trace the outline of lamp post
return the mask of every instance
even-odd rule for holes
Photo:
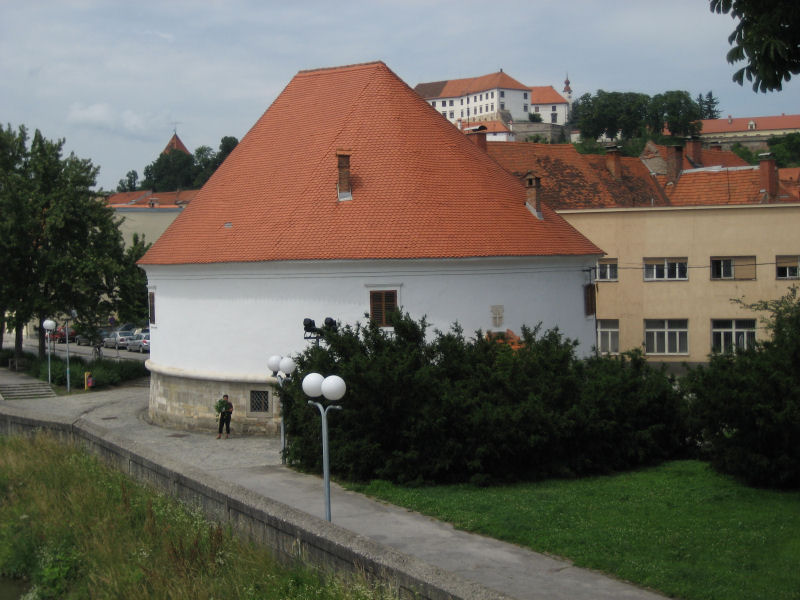
[[[56,324],[52,319],[48,319],[43,322],[43,326],[46,331],[47,348],[48,364],[48,384],[51,384],[51,332],[56,328]]]
[[[310,373],[303,378],[302,386],[304,393],[310,397],[315,398],[323,396],[332,402],[336,402],[344,396],[346,389],[346,384],[341,377],[334,375],[324,377],[318,373]],[[330,404],[326,407],[320,403],[309,399],[308,404],[316,406],[320,412],[322,424],[323,468],[325,513],[326,519],[331,522],[330,495],[330,476],[329,461],[327,415],[328,411],[332,409],[341,410],[341,406],[334,404]]]
[[[295,362],[289,357],[283,357],[279,355],[274,355],[269,357],[267,364],[268,368],[272,371],[274,376],[278,382],[279,388],[283,388],[284,382],[289,379],[296,368]],[[282,464],[285,464],[286,460],[285,455],[286,443],[283,402],[282,392],[281,394],[281,421],[280,426],[281,448],[281,454]]]

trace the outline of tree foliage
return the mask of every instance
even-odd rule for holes
[[[573,118],[581,132],[582,139],[596,139],[602,136],[612,139],[627,140],[649,136],[660,135],[666,126],[673,136],[689,136],[697,133],[699,126],[696,122],[702,115],[700,106],[684,91],[670,91],[651,97],[645,94],[629,92],[608,92],[599,89],[595,94],[584,94],[573,105]]]
[[[307,469],[320,469],[320,429],[318,412],[308,407],[300,386],[303,375],[311,371],[342,376],[349,387],[342,404],[343,410],[330,413],[331,471],[351,480],[385,479],[405,483],[472,481],[477,483],[606,472],[654,462],[676,455],[683,445],[684,426],[680,400],[666,374],[649,367],[640,353],[614,358],[597,357],[584,361],[574,355],[575,344],[555,330],[523,329],[521,349],[514,350],[477,332],[474,340],[466,339],[458,325],[427,338],[427,323],[396,313],[392,318],[393,334],[373,324],[325,332],[325,344],[311,347],[298,359],[298,375],[282,390],[283,411],[290,442],[288,457],[291,463]]]
[[[719,109],[719,99],[714,96],[712,91],[708,91],[705,96],[699,93],[695,101],[699,108],[700,112],[700,119],[717,119],[720,117],[721,113]]]
[[[187,154],[179,150],[172,150],[162,154],[154,161],[144,168],[144,176],[138,187],[131,188],[131,174],[136,175],[135,171],[129,172],[126,180],[120,180],[117,191],[121,192],[136,189],[151,189],[155,191],[173,191],[183,189],[194,189],[201,188],[238,144],[238,140],[232,136],[226,136],[221,139],[217,152],[205,145],[198,147],[192,155]]]
[[[800,133],[791,133],[784,136],[772,138],[768,140],[768,144],[770,151],[775,157],[777,165],[782,168],[800,166]]]
[[[731,65],[745,60],[745,65],[734,73],[733,80],[742,85],[745,77],[752,82],[752,91],[780,91],[784,81],[788,82],[792,75],[800,74],[800,3],[792,0],[710,0],[710,10],[719,14],[730,14],[738,23],[728,39],[732,47],[727,54],[727,60]]]
[[[0,232],[3,279],[1,308],[8,312],[17,334],[15,352],[21,356],[22,329],[31,319],[40,323],[46,318],[76,312],[78,316],[72,323],[87,329],[99,327],[116,308],[119,297],[119,281],[124,270],[122,237],[112,210],[92,192],[98,170],[89,160],[63,155],[64,140],[49,141],[37,130],[28,146],[27,130],[22,126],[15,132],[8,126],[0,136]],[[40,354],[44,353],[43,331],[40,326]]]
[[[709,365],[691,370],[684,382],[686,392],[693,398],[691,413],[698,440],[705,455],[718,470],[735,476],[752,485],[785,488],[800,487],[800,401],[800,334],[800,298],[796,286],[779,299],[759,302],[744,306],[767,313],[765,324],[772,338],[749,350],[711,356]]]

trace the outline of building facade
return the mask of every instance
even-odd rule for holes
[[[276,380],[265,364],[270,354],[299,354],[306,346],[302,324],[307,317],[320,324],[328,316],[343,325],[371,320],[388,328],[387,313],[395,307],[444,331],[457,322],[466,332],[519,330],[523,325],[557,327],[579,343],[578,351],[587,354],[594,343],[594,317],[585,313],[584,292],[600,250],[535,196],[535,190],[501,168],[478,144],[450,125],[381,62],[299,72],[187,207],[140,261],[148,276],[152,348],[148,367],[151,372],[150,419],[177,427],[213,429],[215,400],[226,392],[234,404],[234,427],[274,434],[281,419],[273,396]],[[321,98],[335,99],[329,117],[322,124],[302,118]]]
[[[499,120],[506,122],[511,121],[529,121],[532,114],[538,114],[544,123],[560,125],[566,124],[569,118],[569,102],[551,86],[530,87],[523,84],[509,76],[502,71],[478,77],[417,84],[414,90],[434,108],[452,123],[468,123]]]

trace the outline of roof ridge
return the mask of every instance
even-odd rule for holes
[[[324,67],[312,69],[301,70],[297,72],[297,75],[328,71],[340,71],[371,66],[380,65],[386,66],[384,62],[380,60],[372,61],[338,66]]]

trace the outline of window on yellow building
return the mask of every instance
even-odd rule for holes
[[[650,354],[688,354],[688,319],[645,319],[645,353]]]
[[[684,257],[682,258],[644,258],[644,279],[647,281],[670,280],[688,280],[688,259]]]
[[[599,319],[597,322],[597,343],[598,351],[603,354],[617,354],[619,351],[619,321],[615,319]]]
[[[737,257],[711,257],[711,280],[752,280],[756,279],[756,261],[754,256],[741,256]]]
[[[776,256],[776,279],[796,279],[800,278],[800,256],[796,255],[786,255],[782,256]]]
[[[714,319],[712,322],[712,352],[721,353],[745,350],[754,347],[756,340],[756,323],[755,319]]]
[[[597,280],[604,281],[616,281],[618,278],[618,267],[617,258],[611,259],[599,259],[597,265]]]

